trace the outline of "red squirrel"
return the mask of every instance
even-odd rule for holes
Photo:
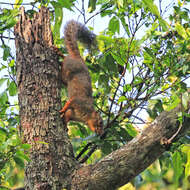
[[[84,62],[83,58],[81,57],[77,42],[78,40],[85,44],[89,46],[94,44],[96,40],[96,36],[91,32],[83,25],[75,21],[71,20],[66,24],[64,32],[64,39],[67,51],[68,51],[68,55],[65,57],[61,55],[64,59],[62,63],[62,78],[63,82],[67,88],[68,94],[69,99],[64,106],[60,111],[62,118],[63,116],[66,123],[72,120],[73,121],[78,121],[83,123],[87,125],[91,130],[99,135],[103,134],[103,122],[101,117],[99,113],[94,109],[92,93],[91,78],[87,67]]]

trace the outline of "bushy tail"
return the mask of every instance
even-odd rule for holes
[[[96,43],[96,36],[83,25],[73,20],[72,20],[68,22],[65,27],[64,34],[65,44],[68,52],[70,56],[75,57],[80,57],[80,54],[78,46],[77,41],[78,40],[86,45],[87,45],[88,49],[91,45],[95,45]]]

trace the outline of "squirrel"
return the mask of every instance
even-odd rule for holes
[[[62,68],[62,78],[63,84],[67,87],[68,95],[69,100],[65,104],[63,108],[59,112],[61,113],[61,117],[63,117],[66,124],[70,121],[76,121],[81,122],[87,125],[92,131],[97,133],[98,135],[102,135],[104,131],[103,130],[103,122],[101,117],[99,113],[94,109],[93,102],[92,92],[91,79],[88,69],[83,59],[80,55],[80,53],[77,42],[78,41],[82,42],[90,47],[90,45],[95,45],[96,38],[95,34],[91,32],[83,25],[75,21],[71,20],[66,25],[64,31],[64,39],[67,51],[68,51],[68,55],[65,57],[59,53],[59,55],[63,57]]]

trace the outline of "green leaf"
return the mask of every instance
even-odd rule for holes
[[[0,14],[0,21],[1,19],[0,26],[0,33],[3,33],[5,30],[10,28],[15,25],[17,21],[15,20],[17,19],[15,19],[18,14],[19,14],[19,10],[17,9],[10,10],[8,9],[2,9],[2,12],[4,13]]]
[[[0,88],[3,84],[3,83],[8,79],[4,78],[1,78],[0,81]]]
[[[73,2],[69,0],[58,0],[59,5],[60,5],[65,8],[70,9],[68,10],[72,11],[71,7],[73,6]],[[51,1],[51,3],[54,2],[56,1]]]
[[[26,160],[28,163],[30,160],[30,158],[25,154],[23,154],[25,153],[19,150],[16,152],[16,156],[23,160]]]
[[[7,144],[10,146],[17,146],[20,142],[20,140],[17,135],[13,134],[15,135],[11,136],[12,137],[7,140]]]
[[[118,130],[119,138],[120,138],[126,142],[131,140],[131,138],[132,140],[131,135],[129,135],[129,134],[126,129],[127,128],[124,128],[120,126],[119,127],[119,132]]]
[[[8,133],[7,132],[4,128],[0,127],[0,142],[4,142],[6,140]]]
[[[163,31],[167,31],[169,26],[167,22],[163,19],[162,18],[160,15],[158,8],[154,3],[153,0],[143,0],[143,2],[145,5],[146,8],[147,6],[151,13],[152,13],[157,16],[158,19],[161,26],[162,26],[163,30]]]
[[[173,167],[174,171],[174,180],[176,184],[177,186],[178,184],[179,179],[183,173],[183,165],[182,158],[180,152],[176,151],[172,156]]]
[[[190,152],[188,152],[188,156],[187,154],[188,158],[188,160],[185,166],[185,176],[187,179],[190,175]]]
[[[178,95],[174,95],[171,97],[170,104],[164,109],[167,111],[169,111],[175,108],[181,101],[181,100]]]
[[[160,15],[159,11],[157,7],[154,3],[153,0],[143,0],[143,2],[149,9],[153,14],[159,17],[160,17]]]
[[[17,93],[17,87],[15,83],[15,82],[12,81],[10,84],[8,90],[9,88],[9,95],[11,96],[15,96]]]
[[[19,121],[15,118],[17,117],[11,117],[7,120],[9,124],[9,126],[15,126],[18,122]],[[15,128],[11,129],[15,131],[16,129]]]
[[[134,137],[138,134],[137,131],[133,126],[134,125],[128,124],[126,125],[126,129],[129,135],[133,137]]]
[[[144,47],[144,49],[151,57],[155,57],[155,55],[152,49],[148,48],[149,47]]]
[[[171,168],[171,162],[172,164],[171,155],[170,153],[166,151],[166,153],[165,151],[159,159],[161,170],[161,176],[165,175],[168,171],[169,168]]]
[[[124,92],[127,92],[132,90],[132,85],[130,84],[126,84],[123,88]]]
[[[89,0],[88,7],[88,12],[92,13],[96,8],[96,4],[97,0]]]
[[[189,66],[184,64],[182,68],[183,75],[184,74],[186,74],[187,70],[188,72]]]
[[[24,161],[21,157],[17,156],[14,156],[13,158],[15,162],[20,168],[24,168]]]
[[[105,141],[104,142],[101,147],[102,152],[106,155],[110,153],[111,151],[111,144]]]
[[[3,50],[4,50],[3,55],[3,59],[5,62],[10,55],[10,48],[7,46],[3,46]]]
[[[189,100],[190,100],[190,96],[188,92],[186,92],[182,94],[182,105],[183,105],[185,109],[187,109]]]
[[[125,18],[124,16],[120,18],[121,21],[124,28],[127,33],[127,34],[130,38],[130,34],[129,25],[126,23]]]
[[[186,40],[188,40],[188,36],[186,31],[183,26],[179,23],[177,23],[176,22],[175,27],[179,35],[181,36]]]
[[[71,121],[69,125],[71,125],[70,129],[70,133],[72,137],[74,135],[75,136],[79,136],[83,138],[89,135],[87,131],[87,128],[85,126],[78,122],[73,122]]]
[[[118,7],[120,8],[124,6],[124,1],[122,0],[117,0]]]
[[[31,148],[31,145],[29,144],[22,144],[21,147],[22,148],[25,150],[27,150]]]
[[[144,82],[142,78],[138,76],[136,76],[134,80],[134,84],[136,85],[140,84]]]
[[[8,98],[7,93],[5,90],[1,95],[0,93],[0,104],[2,105],[7,103],[8,102]]]
[[[103,63],[106,69],[111,76],[113,76],[113,74],[117,73],[117,64],[116,66],[115,61],[111,54],[108,54],[105,58],[105,59],[104,63]]]
[[[120,98],[119,96],[118,103],[120,103],[127,100],[128,99],[124,96],[121,96]]]
[[[183,151],[181,152],[184,152],[187,156],[187,161],[185,165],[185,176],[187,179],[190,175],[190,145],[188,144],[189,145],[184,145],[181,150]]]
[[[119,33],[120,31],[120,26],[119,21],[115,16],[113,17],[112,18],[109,23],[109,27],[108,25],[109,30],[115,34],[116,32]]]
[[[164,32],[168,31],[168,27],[170,27],[168,23],[163,19],[161,18],[162,17],[158,18],[160,26],[161,25],[163,29],[163,31],[166,31]]]
[[[20,7],[23,1],[24,0],[15,0],[15,3],[14,8],[17,9]]]
[[[62,22],[63,16],[63,12],[61,4],[57,2],[53,1],[51,3],[53,6],[55,10],[55,22],[53,30],[54,39],[59,39],[60,37],[60,30]]]
[[[159,11],[157,7],[153,2],[153,0],[143,0],[143,2],[149,9],[153,14],[159,17],[160,17],[160,15]]]
[[[17,22],[15,19],[16,18],[12,18],[8,20],[5,26],[1,27],[0,28],[0,32],[2,33],[7,29],[9,29],[13,27]]]
[[[108,76],[104,74],[100,74],[99,76],[98,83],[99,85],[105,88],[106,88],[110,87],[108,85],[109,80]]]
[[[112,52],[111,53],[112,56],[119,65],[124,66],[125,65],[125,61],[121,58],[121,56],[116,54]]]

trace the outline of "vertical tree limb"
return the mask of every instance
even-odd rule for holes
[[[68,176],[72,171],[76,164],[73,153],[72,147],[67,135],[67,128],[64,126],[59,114],[61,106],[60,92],[61,88],[61,77],[60,79],[61,66],[58,60],[58,56],[54,53],[50,47],[53,45],[52,34],[50,28],[50,18],[48,9],[42,7],[40,11],[31,19],[26,15],[23,7],[21,10],[21,15],[19,21],[15,27],[16,47],[16,60],[18,92],[18,96],[20,108],[20,118],[23,135],[23,141],[31,145],[31,149],[30,154],[31,162],[27,164],[25,172],[25,181],[26,185],[25,189],[36,190],[50,190],[54,189],[59,190],[66,186],[69,182]]]

